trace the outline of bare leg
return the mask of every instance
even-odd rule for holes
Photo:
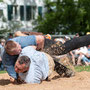
[[[81,62],[82,54],[80,54],[77,61],[77,65],[81,65]]]
[[[73,53],[72,52],[71,50],[70,52],[73,65],[75,65],[75,57]]]
[[[89,63],[85,61],[85,65],[88,66],[89,66]]]

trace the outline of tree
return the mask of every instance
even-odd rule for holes
[[[40,32],[53,34],[59,34],[61,32],[65,34],[68,34],[70,31],[72,34],[82,32],[80,33],[85,32],[86,32],[90,30],[90,10],[89,3],[90,5],[90,0],[77,0],[79,1],[73,0],[58,0],[55,2],[51,2],[51,0],[46,0],[45,3],[46,8],[47,6],[47,11],[44,18],[39,17],[37,20],[37,24],[38,23],[36,27],[35,26],[35,30],[39,31]],[[54,9],[51,8],[54,7]]]
[[[0,2],[3,2],[3,0],[0,0]]]
[[[79,8],[82,10],[83,10],[84,15],[83,13],[83,19],[81,23],[81,30],[85,32],[86,34],[86,32],[90,31],[90,6],[89,8],[90,4],[90,0],[79,0],[78,3]]]

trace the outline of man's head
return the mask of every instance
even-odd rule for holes
[[[6,46],[5,44],[5,49],[8,54],[11,55],[16,55],[20,54],[21,50],[22,52],[21,45],[19,43],[12,41],[7,41]]]
[[[3,47],[5,44],[5,39],[1,39],[0,42]]]
[[[13,33],[9,33],[8,38],[10,38],[8,39],[13,38]]]
[[[29,57],[27,56],[21,56],[21,58],[20,56],[16,62],[15,67],[15,71],[18,73],[22,73],[28,71],[29,67],[31,62]]]

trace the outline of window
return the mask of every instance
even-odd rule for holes
[[[18,13],[17,10],[18,6],[14,6],[15,10],[15,19],[19,18],[18,17]]]
[[[24,18],[24,6],[20,6],[20,20],[22,20],[23,22]]]
[[[3,15],[3,10],[0,10],[0,19]]]
[[[8,5],[8,20],[12,20],[13,16],[13,5]]]
[[[38,13],[42,18],[42,7],[38,7]]]
[[[30,5],[26,5],[26,7],[25,8],[26,10],[24,10],[24,6],[23,5],[20,5],[20,7],[18,5],[8,5],[8,20],[12,20],[13,19],[13,20],[17,20],[19,16],[18,16],[20,11],[20,19],[21,21],[24,21],[24,18],[26,18],[26,21],[32,20],[31,19],[35,19],[35,13],[36,13],[36,6],[30,6]],[[40,8],[39,13],[40,13],[40,16],[42,14],[42,8]],[[25,17],[25,16],[27,16]],[[19,10],[18,9],[19,9]],[[41,10],[41,11],[40,11]],[[25,12],[24,11],[25,11]],[[26,15],[25,15],[26,14]]]
[[[36,7],[34,6],[32,7],[32,11],[33,17],[31,18],[35,19]]]
[[[28,22],[31,18],[31,6],[26,6],[26,19]]]
[[[26,20],[28,21],[32,19],[35,19],[35,15],[36,7],[34,6],[26,6]]]

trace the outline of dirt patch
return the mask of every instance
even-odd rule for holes
[[[0,90],[90,90],[90,72],[81,72],[79,73],[75,73],[77,74],[73,77],[69,78],[58,78],[58,77],[55,73],[56,76],[52,79],[54,80],[49,81],[51,82],[44,81],[40,84],[28,84],[14,85],[9,82],[9,77],[7,73],[3,74],[0,74]]]

